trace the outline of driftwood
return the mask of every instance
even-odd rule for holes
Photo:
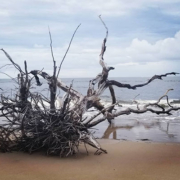
[[[0,125],[0,151],[7,152],[17,150],[26,151],[30,153],[39,150],[45,150],[47,154],[53,154],[63,156],[71,155],[79,151],[79,145],[84,144],[86,149],[86,143],[97,149],[96,154],[107,153],[99,144],[90,131],[91,128],[104,121],[108,120],[110,124],[113,118],[126,114],[137,113],[137,114],[144,113],[149,111],[158,114],[166,114],[170,115],[172,111],[178,111],[180,108],[172,106],[169,102],[167,93],[172,89],[168,90],[156,103],[151,103],[141,106],[135,99],[134,102],[137,106],[136,108],[129,108],[117,111],[113,108],[120,103],[116,101],[116,96],[113,87],[126,88],[135,90],[136,88],[146,86],[154,80],[171,75],[179,74],[174,72],[154,76],[146,82],[142,84],[132,85],[123,83],[108,79],[109,72],[115,68],[109,67],[104,63],[104,54],[106,50],[106,44],[108,36],[108,29],[100,15],[100,19],[106,30],[106,35],[103,41],[101,51],[99,57],[99,62],[102,68],[102,72],[89,82],[89,86],[87,90],[87,94],[83,95],[74,89],[72,83],[69,87],[58,78],[63,63],[67,54],[75,34],[80,25],[76,29],[70,41],[69,46],[63,58],[57,71],[56,62],[53,53],[51,34],[49,30],[51,52],[53,63],[53,75],[49,75],[43,70],[35,70],[28,72],[26,60],[24,63],[25,68],[24,72],[19,65],[15,63],[6,51],[2,49],[2,50],[11,63],[19,72],[16,82],[19,88],[14,98],[11,98],[1,95],[0,106],[0,115],[6,124]],[[49,85],[50,97],[44,97],[43,95],[31,92],[30,88],[34,77],[38,86],[42,84],[38,76],[43,77]],[[111,94],[112,102],[110,106],[106,107],[101,103],[100,95],[108,88]],[[56,101],[58,101],[57,89],[63,90],[66,94],[61,100],[62,102],[60,107],[56,107]],[[99,112],[91,117],[86,117],[85,113],[92,107],[96,108]],[[165,108],[160,105],[161,98],[166,98],[167,102],[168,108]]]

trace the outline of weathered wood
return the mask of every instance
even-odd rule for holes
[[[110,123],[113,118],[123,115],[128,115],[132,113],[140,114],[142,113],[151,112],[157,114],[166,114],[170,115],[172,111],[176,111],[180,110],[180,107],[175,107],[171,105],[167,94],[171,89],[170,89],[154,103],[149,103],[143,106],[136,100],[132,101],[138,106],[135,108],[120,109],[113,111],[118,104],[113,86],[121,88],[135,89],[147,85],[156,79],[161,79],[169,75],[174,75],[179,74],[174,72],[154,76],[144,83],[135,85],[124,84],[114,80],[108,80],[109,72],[115,68],[109,67],[105,64],[104,57],[108,35],[108,28],[100,16],[101,21],[106,30],[106,34],[102,44],[101,51],[99,57],[99,62],[102,68],[102,72],[89,82],[89,86],[86,95],[83,95],[74,89],[72,85],[68,86],[61,81],[58,77],[63,62],[69,49],[74,36],[79,26],[76,29],[71,39],[67,50],[63,58],[57,71],[56,63],[53,52],[51,34],[49,29],[51,54],[53,61],[53,71],[52,75],[47,74],[44,70],[35,70],[28,72],[26,60],[24,63],[25,68],[24,72],[19,65],[13,61],[13,60],[5,50],[1,49],[12,64],[19,72],[17,80],[18,90],[14,97],[11,98],[1,95],[0,104],[0,116],[5,120],[5,124],[0,126],[0,151],[4,152],[17,151],[26,151],[30,153],[40,150],[45,150],[47,154],[53,154],[61,156],[66,156],[71,155],[78,151],[79,144],[81,143],[88,144],[97,149],[96,154],[107,153],[98,143],[89,130],[89,129],[106,120]],[[30,75],[34,77],[39,87],[41,84],[38,75],[44,78],[49,86],[50,94],[49,98],[41,94],[36,94],[31,92],[31,79]],[[106,108],[101,101],[101,96],[105,89],[109,88],[112,101],[111,105]],[[56,94],[58,87],[67,94],[60,100],[62,101],[60,107],[56,107],[55,103],[59,97],[57,93]],[[99,112],[91,117],[85,117],[85,114],[90,107],[96,108]],[[164,98],[166,99],[168,108],[161,107],[160,101]],[[103,117],[98,118],[102,113]],[[45,105],[45,102],[50,105]]]
[[[142,87],[147,85],[153,81],[157,79],[163,80],[162,79],[162,77],[165,77],[169,75],[176,75],[180,73],[172,72],[170,73],[168,73],[160,75],[155,75],[146,82],[142,84],[132,85],[129,84],[125,84],[118,82],[114,80],[108,80],[106,84],[108,88],[110,85],[114,85],[121,88],[126,88],[135,90],[137,87]]]

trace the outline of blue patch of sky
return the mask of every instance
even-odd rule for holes
[[[84,38],[97,38],[101,39],[104,37],[105,31],[97,16],[90,11],[82,11],[76,14],[62,14],[48,11],[48,9],[52,11],[52,7],[48,8],[48,3],[45,4],[40,3],[36,4],[31,4],[30,7],[33,11],[28,13],[28,8],[26,13],[19,13],[15,14],[9,18],[9,22],[5,23],[4,20],[0,25],[0,26],[5,28],[12,32],[12,34],[0,34],[1,44],[5,46],[22,46],[30,48],[34,47],[34,44],[42,44],[49,47],[48,25],[50,26],[53,39],[53,46],[61,46],[68,42],[74,30],[79,23],[83,23],[82,24],[75,37],[80,40]],[[126,15],[117,17],[110,17],[106,16],[103,18],[107,25],[109,29],[109,36],[119,39],[117,43],[131,42],[133,38],[145,39],[152,42],[169,37],[173,37],[175,33],[180,30],[180,17],[175,16],[164,13],[160,7],[145,8],[147,9],[138,10]],[[36,27],[45,30],[36,32]],[[179,3],[175,5],[180,8]],[[17,28],[20,31],[16,31]],[[27,31],[31,29],[31,32]]]
[[[178,32],[180,29],[180,18],[179,18],[162,13],[158,8],[148,8],[148,9],[132,12],[134,13],[124,17],[120,17],[112,18],[107,21],[108,26],[110,27],[112,36],[120,37],[122,36],[126,36],[129,40],[134,38],[145,39],[149,40],[150,41],[155,41],[161,39],[163,39],[169,37],[173,37],[177,31]]]

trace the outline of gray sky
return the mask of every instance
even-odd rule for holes
[[[109,29],[109,36],[107,44],[107,50],[104,56],[105,62],[109,65],[114,66],[115,70],[110,72],[110,76],[119,77],[128,77],[149,76],[173,71],[180,72],[180,0],[110,0],[106,1],[102,0],[70,0],[66,1],[62,0],[19,0],[15,1],[0,0],[0,48],[4,49],[10,54],[14,61],[23,67],[24,60],[27,61],[29,70],[41,70],[43,67],[46,72],[51,74],[53,65],[50,50],[49,43],[48,26],[50,26],[53,42],[53,48],[56,61],[59,64],[66,50],[71,37],[76,27],[81,23],[81,25],[76,34],[68,54],[62,67],[60,77],[95,77],[101,70],[99,63],[99,55],[101,48],[102,41],[105,35],[105,30],[97,15],[101,14]],[[17,72],[14,68],[8,67],[0,70],[14,77]],[[0,52],[0,67],[9,63],[3,52]],[[1,73],[0,78],[7,77]]]

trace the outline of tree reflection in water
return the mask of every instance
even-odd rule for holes
[[[157,126],[159,130],[164,133],[169,137],[167,138],[174,138],[175,136],[176,135],[171,133],[170,134],[169,129],[171,122],[167,122],[165,128],[164,125],[166,123],[159,122],[159,121],[147,123],[139,121],[135,121],[132,125],[117,125],[114,123],[110,124],[105,131],[102,137],[102,138],[107,139],[109,139],[111,134],[112,134],[112,138],[115,139],[119,139],[121,138],[117,138],[117,130],[123,129],[128,130],[132,130],[133,128],[137,128],[141,126],[141,127],[143,126],[146,130],[154,128],[157,128]],[[139,139],[142,140],[144,139]]]

